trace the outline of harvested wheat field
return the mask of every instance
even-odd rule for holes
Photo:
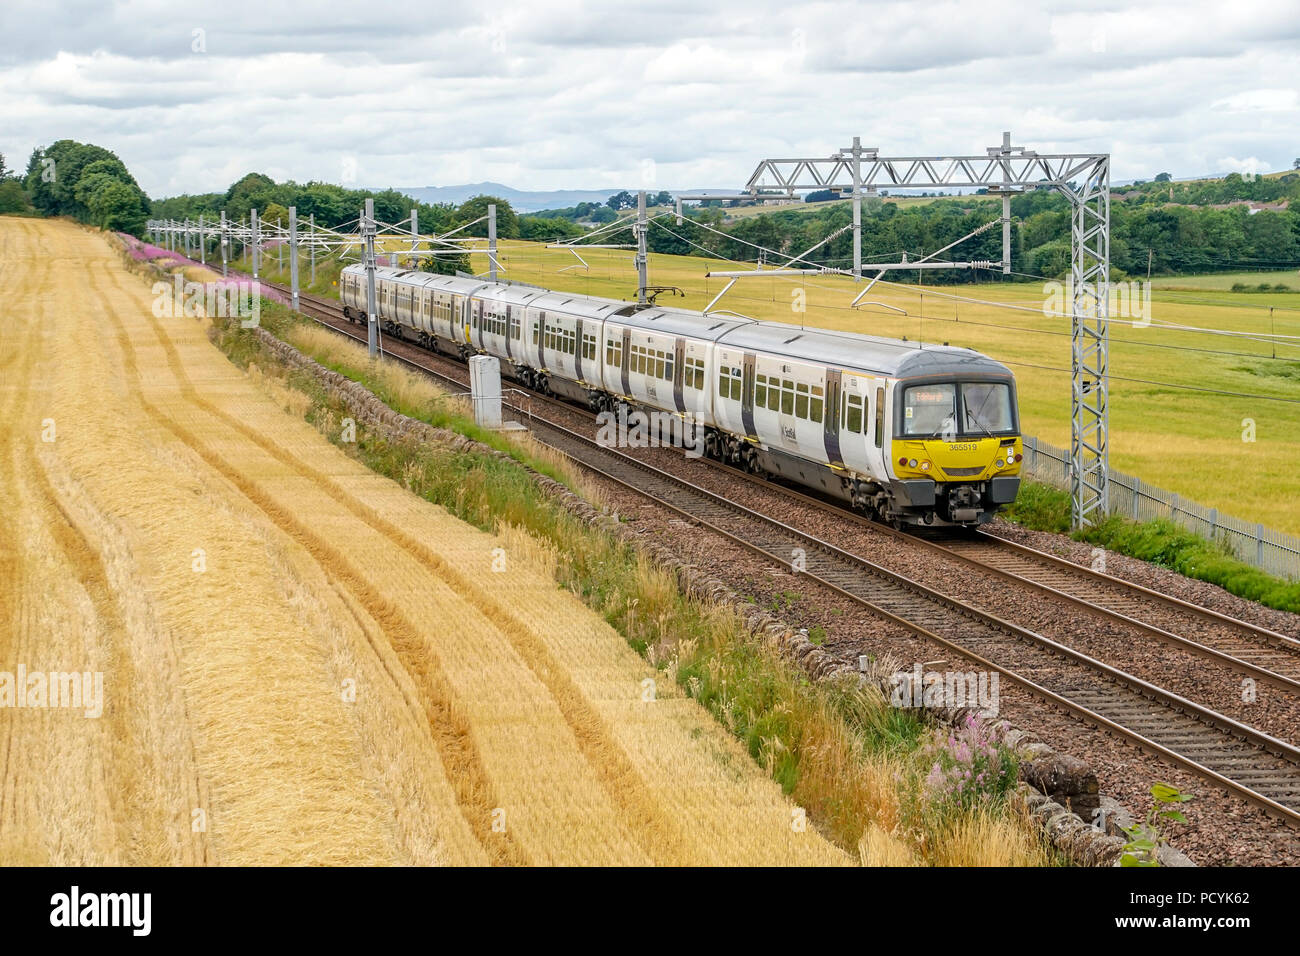
[[[0,864],[841,864],[850,859],[811,828],[792,827],[795,809],[745,751],[694,702],[670,690],[645,702],[641,682],[653,673],[616,632],[554,581],[546,551],[521,534],[486,535],[364,468],[283,409],[208,342],[201,320],[153,317],[149,284],[129,272],[105,238],[67,223],[6,218],[0,220],[0,284],[6,305],[0,347],[0,672],[102,672],[102,715],[88,717],[84,707],[0,706]]]

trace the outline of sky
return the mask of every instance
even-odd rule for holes
[[[498,181],[521,189],[740,188],[764,157],[828,156],[857,137],[885,155],[982,154],[1010,129],[1014,143],[1045,152],[1110,152],[1113,180],[1287,169],[1300,154],[1300,0],[1136,4],[1089,0],[1052,2],[770,3],[765,0],[441,3],[227,2],[212,4],[135,0],[121,3],[4,1],[0,6],[0,153],[21,169],[33,148],[66,137],[115,150],[151,197],[223,190],[246,172],[378,188]]]

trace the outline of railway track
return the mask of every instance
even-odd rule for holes
[[[987,670],[1109,732],[1122,736],[1148,752],[1167,758],[1294,825],[1300,826],[1300,749],[1107,664],[848,551],[560,425],[507,403],[507,409],[527,418],[537,438],[587,468],[733,542],[789,569],[801,557],[801,574]],[[1021,555],[1013,549],[996,553],[1017,554],[1022,566],[1007,567],[1005,558],[982,556],[926,540],[923,544],[1086,604],[1089,598],[1066,590],[1080,585],[1049,561],[1035,564],[1039,551]],[[313,319],[364,342],[335,302],[302,295],[301,301]],[[432,366],[435,357],[413,347],[415,358],[389,350],[389,356],[463,390],[465,382]],[[1274,682],[1295,683],[1284,676],[1201,643],[1190,644],[1238,669],[1253,669]],[[1213,616],[1218,624],[1252,627],[1194,605],[1186,606]],[[1097,612],[1132,617],[1111,605],[1089,604]],[[1285,657],[1295,651],[1286,644],[1273,643],[1274,653]],[[1101,592],[1120,580],[1104,577],[1094,584]],[[784,492],[814,503],[819,500],[784,488]],[[1116,591],[1100,598],[1120,605]],[[1291,639],[1255,628],[1284,642]],[[1164,631],[1167,639],[1188,640]],[[534,401],[554,401],[537,395]]]
[[[939,538],[899,531],[868,519],[833,502],[729,468],[736,478],[774,488],[789,499],[834,513],[840,518],[870,531],[1029,588],[1053,600],[1063,602],[1094,617],[1121,623],[1147,636],[1218,663],[1245,675],[1292,692],[1300,692],[1300,642],[1290,637],[997,536],[982,530]],[[1157,607],[1178,621],[1177,630],[1152,622],[1152,610]]]

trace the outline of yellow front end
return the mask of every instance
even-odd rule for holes
[[[1021,469],[1022,456],[1021,441],[1018,436],[1014,438],[1002,437],[988,437],[950,441],[939,439],[915,440],[895,440],[892,444],[892,465],[895,476],[901,479],[928,478],[938,482],[978,482],[1001,476],[1019,476]]]

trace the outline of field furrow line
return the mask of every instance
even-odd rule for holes
[[[500,865],[520,865],[529,861],[510,833],[490,833],[491,812],[500,805],[473,741],[472,733],[436,660],[426,654],[426,646],[413,624],[333,547],[304,526],[263,491],[140,392],[140,404],[153,421],[169,431],[272,520],[277,527],[312,555],[328,575],[343,582],[390,638],[420,690],[426,718],[465,819],[493,863]],[[109,310],[119,348],[126,359],[129,375],[139,381],[134,345],[120,317]]]
[[[154,317],[149,320],[186,398],[258,446],[273,458],[325,488],[353,514],[449,582],[457,593],[469,596],[474,607],[510,640],[516,651],[547,688],[568,723],[582,751],[610,798],[620,807],[646,856],[665,865],[684,865],[698,859],[674,818],[656,800],[633,763],[582,693],[541,640],[512,613],[503,609],[498,597],[488,595],[470,578],[422,543],[410,537],[335,480],[284,449],[247,424],[206,399],[195,390],[171,338]]]

